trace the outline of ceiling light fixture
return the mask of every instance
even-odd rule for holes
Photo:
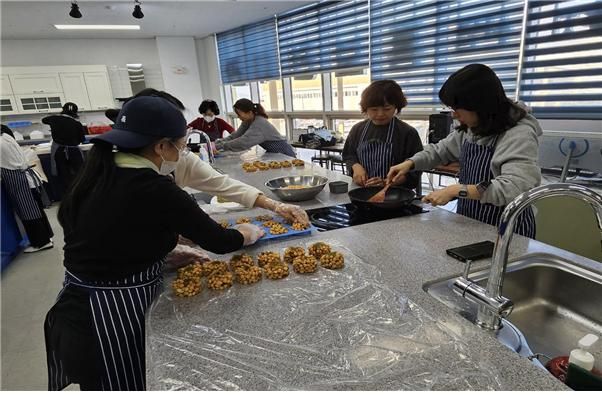
[[[142,13],[140,2],[139,0],[135,0],[135,6],[132,16],[137,19],[142,19],[144,16],[143,11]]]
[[[78,19],[82,17],[82,15],[79,9],[79,7],[76,0],[72,0],[71,5],[71,9],[69,13],[69,16],[73,17],[71,18],[76,18]]]
[[[63,30],[140,30],[140,25],[54,25],[56,29]]]

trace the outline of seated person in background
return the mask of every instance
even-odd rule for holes
[[[234,127],[222,119],[217,117],[220,113],[219,107],[215,101],[211,100],[203,100],[199,107],[199,112],[202,116],[191,122],[188,126],[194,129],[205,132],[212,141],[223,137],[223,132],[226,131],[230,133],[235,131]]]
[[[74,103],[68,102],[64,104],[61,114],[48,116],[42,119],[42,122],[50,126],[52,138],[51,155],[51,174],[60,178],[64,193],[71,183],[82,166],[84,161],[84,156],[79,146],[84,141],[87,130],[79,121],[78,110],[78,106]]]
[[[242,123],[238,130],[226,138],[216,140],[216,148],[219,150],[242,151],[246,150],[258,144],[268,152],[273,153],[279,153],[293,157],[297,157],[292,147],[288,142],[268,120],[268,116],[262,106],[247,99],[239,99],[233,106],[235,111]]]
[[[398,164],[422,150],[422,143],[416,130],[411,126],[395,117],[408,104],[401,88],[394,80],[382,80],[371,83],[362,93],[360,104],[361,110],[368,118],[352,127],[344,145],[343,158],[356,184],[364,187],[375,186],[383,186],[388,172],[392,165]],[[418,187],[420,180],[420,173],[409,174],[401,183],[406,187],[411,189]]]

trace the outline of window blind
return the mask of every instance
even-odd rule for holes
[[[528,4],[527,22],[520,94],[521,99],[531,106],[535,115],[541,118],[574,119],[602,119],[602,1],[540,1],[530,0]]]
[[[280,78],[275,18],[271,18],[264,21],[247,25],[221,33],[217,33],[218,58],[219,58],[222,83],[229,83]]]
[[[364,0],[334,2],[330,1],[313,3],[278,15],[278,37],[282,75],[287,76],[362,67],[367,68],[369,60],[369,25],[368,21],[369,3]]]
[[[401,86],[408,99],[409,108],[431,108],[441,107],[437,92],[451,73],[470,63],[483,63],[492,68],[500,78],[509,97],[515,96],[524,4],[523,0],[493,1],[473,0],[451,1],[422,0],[408,2],[393,0],[373,0],[370,5],[371,80],[388,79],[396,80]]]

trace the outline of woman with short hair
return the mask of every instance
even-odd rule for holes
[[[192,128],[206,133],[212,142],[223,137],[223,132],[233,133],[236,130],[230,124],[221,118],[216,117],[221,114],[217,103],[212,100],[203,100],[198,109],[201,116],[190,123],[188,126]]]

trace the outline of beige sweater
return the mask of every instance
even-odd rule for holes
[[[181,187],[188,187],[216,195],[241,204],[249,208],[253,207],[257,198],[262,192],[255,188],[239,181],[230,178],[229,176],[221,174],[212,168],[210,164],[204,162],[196,155],[191,153],[182,157],[178,162],[178,166],[175,171],[175,180],[177,185]]]

